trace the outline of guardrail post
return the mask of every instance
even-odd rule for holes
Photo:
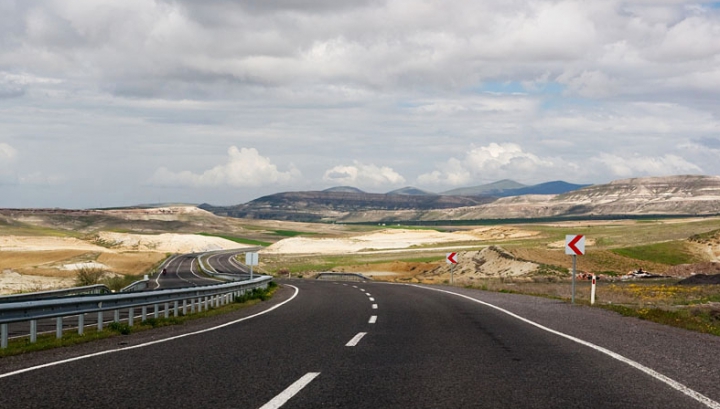
[[[0,348],[4,349],[8,347],[8,325],[9,324],[5,323],[4,324],[0,324]]]
[[[61,317],[57,317],[56,320],[56,337],[57,339],[61,339],[63,334],[63,326],[62,328],[63,322],[63,318]]]
[[[182,311],[183,315],[187,315],[187,301],[185,298],[183,301]]]
[[[164,318],[169,318],[169,304],[170,303],[166,302],[164,304]]]
[[[158,304],[154,304],[154,309],[153,315],[156,320],[159,316],[159,308]]]
[[[147,317],[147,306],[142,306],[141,309],[141,321],[146,321]]]
[[[30,323],[30,342],[34,344],[37,340],[37,320],[31,320]]]
[[[204,298],[204,310],[206,310],[207,311],[210,307],[209,301],[209,297],[207,296],[205,297]]]
[[[195,313],[196,311],[195,303],[195,299],[193,297],[191,300],[190,298],[191,309],[191,313]]]
[[[174,301],[174,305],[173,312],[174,317],[178,317],[179,313],[178,308],[179,304],[178,301]]]
[[[98,311],[97,318],[97,329],[98,331],[102,331],[103,329],[103,322],[104,318],[103,315],[103,311]]]
[[[132,307],[130,307],[128,311],[128,325],[132,327],[134,324],[134,308]]]
[[[78,335],[83,335],[84,333],[84,321],[85,315],[84,313],[78,315]]]
[[[120,311],[118,310],[114,310],[114,322],[118,323],[120,320]]]

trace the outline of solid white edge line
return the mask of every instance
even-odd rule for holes
[[[676,390],[712,409],[720,409],[720,403],[652,369],[632,360],[610,350],[581,339],[544,326],[497,306],[465,295],[441,289],[431,288],[407,284],[411,286],[423,289],[441,292],[461,297],[497,310],[521,321],[538,328],[588,347],[605,354],[617,360],[629,365],[666,384]]]
[[[345,346],[352,347],[356,346],[360,341],[367,333],[365,332],[360,332],[351,339]]]
[[[318,372],[310,372],[303,376],[270,401],[261,407],[260,409],[277,409],[281,407],[290,399],[298,393],[318,376],[321,374]]]
[[[190,336],[208,332],[222,328],[263,315],[276,309],[293,300],[299,292],[298,288],[291,285],[287,285],[295,289],[295,293],[288,299],[268,309],[252,315],[229,322],[213,327],[189,333],[179,335],[132,346],[103,351],[99,352],[44,364],[26,368],[10,372],[4,374],[0,374],[0,379],[27,372],[53,366],[81,360],[93,357],[135,349],[166,342]]]
[[[377,316],[371,316],[368,322],[370,324],[375,324],[377,321]]]

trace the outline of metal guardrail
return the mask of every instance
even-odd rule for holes
[[[147,289],[149,286],[150,279],[146,278],[145,279],[136,281],[129,285],[121,289],[120,292],[132,292],[141,291]]]
[[[370,278],[361,274],[353,273],[346,273],[328,272],[324,272],[316,275],[315,279],[321,279],[319,280],[328,279],[338,279],[343,280],[341,279],[356,281],[370,281]]]
[[[103,294],[113,292],[106,285],[100,284],[87,286],[76,287],[71,288],[28,293],[0,296],[0,303],[10,303],[26,301],[50,299],[87,294]]]
[[[267,276],[260,276],[252,280],[239,281],[191,288],[160,290],[140,293],[119,293],[104,295],[77,297],[70,297],[51,300],[28,301],[0,304],[0,348],[6,348],[8,341],[8,324],[19,322],[30,322],[30,343],[37,341],[37,323],[38,319],[56,318],[56,337],[62,338],[62,321],[64,317],[78,316],[78,333],[83,334],[85,314],[97,314],[97,330],[102,330],[104,322],[103,313],[107,311],[114,311],[114,322],[120,321],[120,310],[128,309],[128,325],[133,326],[136,307],[142,308],[141,320],[145,320],[148,306],[154,306],[154,315],[158,317],[159,305],[164,304],[164,317],[169,317],[172,302],[173,316],[186,313],[205,310],[212,306],[218,306],[230,303],[235,296],[239,296],[250,290],[267,287],[273,277]]]

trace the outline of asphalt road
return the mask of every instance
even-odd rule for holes
[[[222,281],[211,278],[202,273],[195,254],[173,256],[163,267],[167,270],[165,275],[158,273],[149,281],[151,285],[150,289],[164,289],[181,288],[206,285],[216,284]]]
[[[197,260],[198,254],[174,255],[163,265],[167,272],[164,276],[158,272],[150,279],[148,290],[183,288],[217,284],[223,281],[208,276],[201,272]],[[214,253],[206,258],[206,263],[216,271],[223,274],[238,275],[242,278],[249,278],[249,274],[245,274],[245,267],[233,259],[238,251],[223,252]],[[30,331],[29,322],[12,323],[9,327],[10,339],[27,337]],[[54,319],[42,319],[38,321],[38,334],[55,333],[56,324]],[[76,329],[78,324],[77,317],[71,316],[63,319],[63,327],[65,331]],[[85,327],[93,327],[97,325],[97,314],[85,314]],[[103,322],[110,323],[115,319],[111,312],[105,312]],[[127,320],[127,310],[120,310],[121,320]],[[159,310],[160,316],[164,315],[164,306],[160,305]],[[140,320],[140,314],[135,317]],[[154,315],[154,310],[149,313]]]
[[[260,306],[288,302],[267,313],[211,331],[146,346],[110,353],[5,376],[11,370],[53,361],[52,355],[19,357],[0,363],[0,407],[90,407],[165,408],[178,407],[253,408],[268,407],[305,408],[707,408],[720,398],[717,353],[704,359],[700,351],[717,351],[717,338],[662,328],[593,309],[568,306],[556,301],[459,289],[450,290],[477,299],[488,300],[560,332],[554,333],[491,306],[452,294],[411,286],[376,283],[352,283],[293,280],[287,281],[275,299]],[[650,334],[665,334],[665,338],[653,340],[666,348],[694,349],[681,364],[665,369],[663,357],[673,351],[657,351],[643,356],[634,341],[623,338]],[[626,348],[614,351],[646,368],[672,372],[673,380],[692,390],[682,393],[654,374],[644,372],[595,346],[605,343],[609,350],[615,341]],[[610,333],[591,332],[590,317],[616,330]],[[704,404],[687,395],[695,391],[711,399]],[[591,338],[586,345],[562,335],[570,332],[575,337]],[[583,328],[565,327],[575,321],[585,323]],[[179,334],[177,329],[153,339]]]

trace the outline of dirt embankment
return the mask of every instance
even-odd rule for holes
[[[455,282],[463,282],[478,278],[498,278],[528,276],[537,272],[539,268],[538,264],[531,262],[520,260],[502,248],[497,246],[491,246],[479,251],[459,252],[457,256],[458,263],[454,266],[450,264],[444,263],[428,271],[418,275],[419,278],[449,279],[452,270]]]
[[[0,294],[4,294],[22,291],[42,290],[72,286],[77,270],[81,268],[95,268],[118,274],[142,274],[153,268],[169,253],[186,253],[215,250],[241,248],[246,246],[222,238],[188,234],[164,234],[154,235],[101,232],[88,240],[66,237],[26,236],[0,236]]]
[[[480,244],[484,241],[495,241],[508,240],[532,237],[540,233],[535,231],[522,230],[514,227],[498,226],[492,226],[459,232],[441,232],[434,230],[416,230],[390,229],[354,236],[339,238],[320,238],[296,237],[281,240],[261,251],[266,254],[343,254],[357,252],[379,251],[395,249],[408,249],[415,247],[448,243],[475,243]]]

